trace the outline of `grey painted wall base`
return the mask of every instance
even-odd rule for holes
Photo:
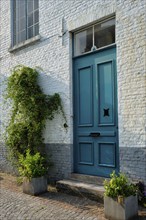
[[[51,167],[49,171],[48,176],[49,179],[54,181],[69,177],[70,173],[73,172],[73,145],[71,144],[46,144],[46,154],[51,155],[51,161],[53,162],[53,166]],[[7,151],[5,145],[4,147],[4,143],[0,143],[0,172],[3,172],[17,174],[17,172],[7,159]]]
[[[52,168],[49,171],[49,179],[56,180],[57,180],[69,177],[71,175],[69,174],[73,172],[73,145],[71,144],[46,144],[46,153],[51,156],[51,160],[54,164]],[[146,164],[146,147],[144,148],[139,148],[141,147],[133,148],[123,147],[119,149],[120,157],[120,171],[123,172],[134,181],[143,181],[146,186],[146,168],[145,170]],[[12,173],[16,173],[16,171],[12,166],[7,160],[7,154],[6,149],[4,145],[4,143],[0,143],[0,171],[3,172]]]
[[[68,178],[71,173],[72,171],[73,173],[73,145],[71,144],[46,144],[46,153],[49,155],[51,155],[51,161],[53,162],[53,166],[49,171],[49,179],[52,180],[59,180],[64,178]]]
[[[4,172],[13,174],[17,174],[17,171],[16,170],[8,160],[7,157],[7,150],[4,144],[5,143],[0,142],[0,172]]]
[[[146,146],[145,148],[135,147],[131,148],[131,147],[122,147],[119,149],[120,157],[120,171],[123,172],[129,177],[133,180],[136,181],[142,181],[146,186]]]

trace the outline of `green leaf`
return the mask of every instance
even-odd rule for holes
[[[12,74],[8,77],[7,86],[7,98],[10,98],[12,101],[12,112],[10,121],[6,130],[6,143],[11,154],[11,158],[17,160],[18,162],[19,154],[25,155],[28,148],[31,153],[35,153],[40,150],[40,148],[43,144],[42,132],[45,127],[46,118],[52,120],[57,112],[61,111],[66,123],[66,118],[62,107],[60,95],[56,93],[53,95],[48,95],[44,94],[42,90],[38,84],[38,72],[34,69],[22,65],[18,65],[12,70]]]

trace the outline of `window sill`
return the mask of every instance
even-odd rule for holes
[[[38,35],[34,37],[20,43],[14,46],[9,48],[8,51],[11,52],[15,51],[22,48],[27,46],[33,43],[35,43],[35,42],[40,40],[42,38],[40,37],[42,36]]]

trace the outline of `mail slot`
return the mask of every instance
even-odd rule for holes
[[[91,132],[89,136],[92,137],[99,137],[100,136],[100,132]]]

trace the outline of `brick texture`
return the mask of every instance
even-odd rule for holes
[[[72,168],[73,121],[72,94],[72,36],[71,31],[81,28],[94,22],[98,21],[114,14],[116,15],[116,34],[117,56],[118,97],[118,110],[119,132],[120,166],[121,171],[125,171],[131,163],[132,171],[127,173],[132,177],[139,177],[146,182],[145,169],[141,152],[145,154],[146,140],[146,131],[145,127],[146,117],[146,71],[145,64],[146,38],[145,29],[146,17],[145,13],[146,9],[146,2],[142,0],[59,0],[40,0],[39,8],[40,14],[40,33],[41,39],[29,45],[10,53],[8,50],[11,45],[11,37],[10,2],[7,0],[0,0],[0,19],[1,23],[0,32],[0,81],[1,85],[0,108],[1,142],[3,142],[3,134],[4,128],[8,121],[10,109],[10,104],[4,105],[2,93],[5,87],[4,81],[10,74],[10,69],[18,64],[23,64],[32,67],[38,66],[44,69],[40,73],[39,82],[45,93],[52,94],[55,92],[59,92],[61,96],[67,120],[68,127],[67,131],[63,126],[64,122],[62,115],[57,115],[53,121],[47,121],[44,136],[45,142],[49,147],[54,149],[54,153],[59,156],[53,156],[55,164],[60,164],[64,161],[63,169],[58,169],[57,174],[61,176],[63,171],[65,177]],[[133,162],[133,154],[132,152],[138,152],[138,156],[135,163]],[[53,142],[54,148],[50,147]],[[3,150],[0,150],[0,154],[2,155]],[[68,153],[65,155],[66,147]],[[66,159],[68,156],[68,162]]]

